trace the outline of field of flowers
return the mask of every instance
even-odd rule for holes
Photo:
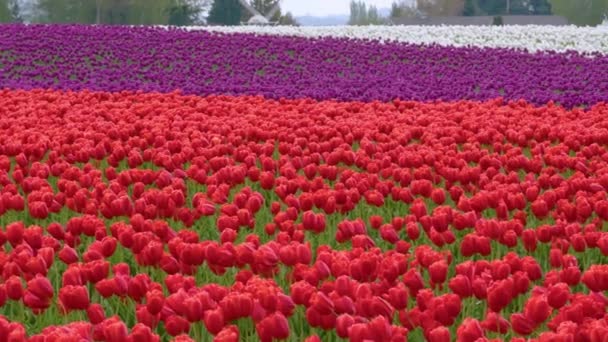
[[[336,28],[320,33],[314,29],[225,29],[6,25],[0,31],[0,295],[0,342],[102,341],[117,342],[177,341],[391,341],[472,342],[495,341],[608,342],[608,103],[608,38],[598,29],[494,28],[501,40],[475,28],[412,28],[410,39],[406,28]]]

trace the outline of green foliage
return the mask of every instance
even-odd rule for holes
[[[533,7],[533,14],[539,15],[550,14],[552,13],[552,7],[549,1],[550,0],[531,0],[531,4]]]
[[[592,26],[600,24],[604,16],[608,14],[608,0],[549,0],[554,14],[566,17],[570,23],[583,26]]]
[[[23,21],[22,15],[18,0],[0,0],[0,23],[15,22],[19,23]]]
[[[482,15],[491,15],[506,14],[507,10],[507,1],[501,0],[477,0],[477,6]],[[510,5],[513,6],[513,4]]]
[[[372,5],[372,6],[369,7],[367,15],[368,21],[370,23],[378,23],[380,19],[380,17],[379,15],[376,7]]]
[[[86,2],[75,0],[38,0],[36,4],[36,15],[34,18],[34,22],[53,23],[95,23],[96,13],[95,2]]]
[[[402,7],[398,4],[395,2],[393,2],[391,6],[391,10],[390,15],[391,18],[397,18],[402,16],[403,12]]]
[[[463,15],[467,16],[482,15],[489,15],[493,16],[502,15],[548,15],[552,14],[552,7],[548,0],[466,0],[464,4]]]
[[[11,20],[11,13],[9,7],[8,1],[6,0],[0,0],[0,22],[10,22]]]
[[[385,19],[379,16],[376,6],[371,6],[368,8],[364,1],[358,1],[352,0],[350,4],[350,17],[348,23],[350,25],[377,25],[385,23]]]
[[[464,5],[463,14],[465,16],[472,16],[476,14],[477,10],[477,9],[473,0],[466,0]]]
[[[210,24],[231,25],[239,25],[241,20],[241,5],[238,0],[215,0],[212,6],[208,16],[207,20]]]
[[[169,25],[180,26],[186,26],[195,24],[200,13],[201,12],[201,8],[190,6],[184,3],[180,4],[176,4],[167,9],[169,16],[168,21]]]
[[[389,17],[392,18],[407,18],[415,17],[419,14],[415,7],[411,6],[410,4],[405,2],[404,0],[400,0],[392,3],[391,7],[391,11]]]
[[[457,16],[462,14],[464,6],[464,0],[416,0],[417,8],[423,13],[430,16]]]
[[[21,23],[24,21],[19,3],[19,0],[9,0],[8,2],[8,6],[10,14],[10,21],[13,22],[17,23]]]
[[[280,17],[279,22],[280,25],[295,26],[299,26],[299,24],[295,18],[293,16],[291,12],[288,12],[284,15]]]
[[[34,7],[35,13],[31,21],[47,23],[121,24],[136,25],[165,25],[169,24],[180,25],[194,24],[206,1],[200,2],[195,2],[187,0],[91,0],[84,1],[80,0],[37,0]]]

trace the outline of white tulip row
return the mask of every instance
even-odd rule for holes
[[[188,30],[201,30],[230,33],[248,33],[260,35],[278,35],[314,38],[323,37],[333,37],[357,39],[369,39],[378,40],[383,42],[394,41],[417,44],[437,44],[443,46],[468,46],[525,49],[531,52],[548,50],[561,52],[570,50],[574,50],[582,53],[608,53],[608,26],[588,27],[562,26],[531,26],[340,26],[318,27],[264,26],[195,26],[187,27]]]

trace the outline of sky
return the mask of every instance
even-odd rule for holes
[[[308,15],[319,16],[324,16],[338,14],[349,14],[349,8],[350,0],[283,0],[281,4],[281,8],[283,12],[289,11],[296,16]],[[391,4],[394,0],[366,0],[365,2],[369,5],[374,5],[378,8],[390,8]]]

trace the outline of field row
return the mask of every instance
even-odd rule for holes
[[[383,42],[399,42],[403,43],[460,47],[477,47],[502,48],[523,50],[531,52],[544,51],[554,51],[558,52],[575,51],[593,56],[608,53],[608,27],[604,26],[588,27],[564,26],[537,26],[533,25],[523,26],[508,25],[510,26],[353,26],[303,27],[283,26],[276,27],[252,26],[225,26],[187,27],[188,30],[201,30],[226,33],[246,33],[260,35],[269,35],[292,36],[311,38],[328,37],[356,40],[375,40]]]
[[[336,99],[344,101],[390,101],[395,99],[431,102],[438,100],[448,101],[471,100],[484,101],[501,97],[507,100],[524,100],[540,106],[552,102],[570,108],[580,106],[588,107],[605,100],[608,92],[608,57],[601,55],[590,59],[576,52],[562,53],[549,52],[529,53],[518,51],[472,47],[443,47],[325,37],[317,39],[281,36],[258,36],[251,34],[234,34],[141,27],[136,28],[87,26],[35,26],[9,25],[0,30],[0,85],[14,89],[47,89],[111,91],[171,92],[180,89],[184,94],[205,95],[221,94],[236,95],[262,95],[268,98],[310,98],[319,100]]]
[[[608,139],[607,106],[600,103],[587,111],[496,100],[481,103],[469,101],[426,103],[403,101],[362,103],[221,96],[202,97],[164,94],[4,90],[0,94],[0,308],[0,341],[104,340],[109,341],[235,341],[239,340],[376,341],[472,341],[604,341],[608,327],[606,316],[608,281],[608,235],[604,223],[608,218]]]

